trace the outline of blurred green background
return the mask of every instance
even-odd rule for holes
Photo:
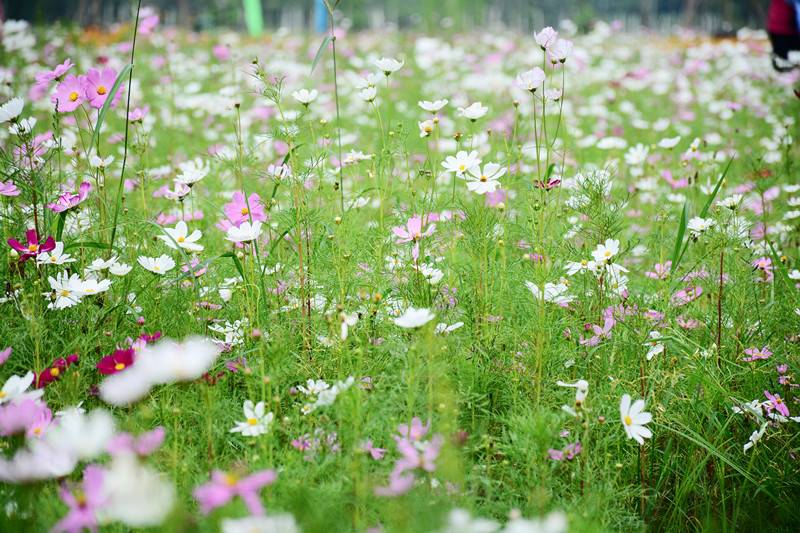
[[[619,20],[629,29],[645,26],[663,30],[679,25],[692,27],[715,33],[729,32],[743,26],[763,27],[768,0],[342,0],[337,10],[337,23],[349,29],[370,29],[392,27],[432,32],[444,29],[467,30],[487,30],[505,27],[527,32],[547,24],[554,25],[565,18],[581,26],[598,19]],[[128,0],[1,0],[6,18],[27,20],[44,24],[58,20],[81,25],[104,26],[129,19],[135,2]],[[155,7],[164,22],[199,30],[221,27],[244,29],[242,0],[147,0],[142,4]],[[315,0],[260,0],[266,28],[315,29]]]

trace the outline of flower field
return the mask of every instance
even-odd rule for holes
[[[95,32],[6,21],[0,48],[0,280],[0,481],[0,531],[112,531],[407,532],[796,531],[800,483],[800,312],[798,74],[773,72],[764,35],[749,30],[725,41],[683,31],[669,37],[630,33],[600,22],[588,34],[567,23],[526,36],[492,31],[433,35],[334,31],[329,36],[276,32],[257,40],[233,33],[191,33],[160,24],[155,13],[144,8],[135,22]]]

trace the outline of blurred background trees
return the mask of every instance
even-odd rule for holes
[[[472,29],[507,27],[524,31],[569,19],[581,26],[589,24],[593,19],[621,20],[628,29],[643,26],[661,29],[680,24],[712,32],[728,32],[743,26],[762,27],[768,2],[764,0],[342,0],[339,9],[340,23],[355,29],[387,27],[411,28],[431,32],[441,28]],[[48,23],[59,20],[84,26],[102,26],[130,19],[132,0],[0,0],[7,18],[21,18],[37,23]],[[220,27],[243,28],[242,0],[145,0],[144,4],[156,8],[166,23],[197,29]],[[315,0],[261,0],[265,25],[269,28],[313,29]]]

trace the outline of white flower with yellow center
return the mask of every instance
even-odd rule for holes
[[[142,256],[137,258],[138,263],[144,268],[149,271],[159,275],[164,275],[175,267],[175,261],[170,257],[164,254],[157,258]]]
[[[271,412],[265,414],[265,403],[262,401],[255,404],[250,400],[246,400],[243,405],[243,409],[245,420],[241,422],[236,422],[236,426],[229,431],[232,433],[240,433],[245,436],[254,437],[267,433],[275,415]]]
[[[181,220],[176,224],[175,228],[162,228],[166,235],[162,235],[158,236],[167,246],[173,249],[181,248],[188,251],[195,252],[200,252],[205,248],[196,242],[203,236],[201,230],[195,230],[189,235],[187,224]]]
[[[603,243],[598,245],[596,249],[592,253],[594,260],[599,264],[604,264],[609,263],[612,259],[619,251],[619,241],[614,239],[608,239]]]
[[[652,420],[652,415],[648,412],[644,412],[645,401],[641,399],[637,400],[631,404],[631,398],[629,394],[624,394],[621,399],[620,406],[620,414],[623,427],[629,439],[635,439],[640,445],[644,445],[644,439],[648,439],[652,437],[652,432],[645,425]]]
[[[503,176],[506,172],[506,168],[496,163],[487,163],[482,169],[477,165],[469,169],[464,177],[466,179],[467,189],[481,195],[495,191],[500,185],[499,178]]]

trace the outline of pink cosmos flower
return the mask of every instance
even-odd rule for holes
[[[52,422],[53,418],[51,410],[44,405],[43,408],[39,410],[35,417],[26,429],[26,436],[29,438],[41,438],[46,432]]]
[[[611,331],[617,321],[611,316],[606,316],[603,326],[593,325],[588,325],[593,333],[592,337],[585,339],[581,336],[579,341],[581,345],[590,346],[597,346],[602,340],[611,338]]]
[[[424,237],[432,235],[436,228],[435,224],[431,224],[423,230],[423,227],[427,221],[423,221],[423,218],[417,215],[413,215],[408,221],[405,226],[398,226],[393,228],[392,230],[396,237],[396,243],[401,244],[411,242],[416,242],[420,240]]]
[[[742,358],[742,361],[749,362],[753,361],[758,360],[768,359],[772,354],[766,345],[759,350],[759,349],[755,347],[750,347],[743,352],[749,357]]]
[[[0,365],[5,364],[5,363],[9,358],[12,353],[13,350],[11,346],[8,347],[2,350],[0,350]]]
[[[0,196],[6,196],[10,197],[17,196],[21,193],[13,182],[9,181],[7,182],[0,182]]]
[[[98,465],[90,465],[85,468],[82,482],[78,490],[70,491],[65,484],[61,488],[59,492],[62,500],[69,508],[68,514],[57,523],[50,532],[54,533],[81,533],[85,528],[93,532],[97,531],[97,520],[95,514],[105,501],[105,496],[102,489],[103,481],[103,471]]]
[[[753,268],[762,272],[762,277],[757,279],[757,281],[773,282],[772,281],[774,277],[773,272],[773,267],[771,258],[767,257],[762,257],[753,261],[752,264]]]
[[[360,449],[362,451],[369,454],[373,459],[377,461],[382,459],[387,451],[386,449],[374,447],[372,440],[370,439],[361,444]]]
[[[672,262],[667,260],[664,264],[656,263],[654,266],[654,270],[652,271],[645,272],[645,274],[648,278],[660,280],[664,280],[669,276],[671,269]]]
[[[44,252],[49,252],[55,248],[55,241],[52,236],[48,237],[44,243],[40,244],[38,234],[35,229],[30,229],[26,231],[27,246],[23,246],[17,239],[9,239],[7,242],[11,248],[20,253],[20,257],[19,262],[23,262],[32,257]]]
[[[149,7],[141,8],[140,14],[140,18],[138,32],[142,35],[150,35],[159,23],[160,18],[153,8]]]
[[[200,505],[203,514],[208,514],[213,510],[230,502],[235,496],[239,496],[245,503],[251,514],[260,516],[264,514],[264,509],[261,503],[259,493],[260,489],[273,483],[277,477],[275,470],[263,470],[252,474],[244,478],[239,478],[233,475],[219,470],[212,471],[211,481],[196,488],[194,492],[194,496]]]
[[[786,417],[790,416],[789,410],[784,401],[778,394],[773,395],[768,391],[765,390],[764,393],[767,398],[769,402],[766,406],[769,411],[775,410],[782,415]]]
[[[237,227],[242,223],[246,221],[266,221],[267,217],[259,196],[257,193],[251,193],[248,197],[246,202],[243,192],[238,191],[234,193],[231,201],[224,206],[224,213],[230,223]]]
[[[374,493],[379,496],[398,496],[406,493],[412,488],[415,481],[414,470],[421,470],[427,472],[435,471],[435,462],[438,457],[445,439],[439,434],[434,435],[429,441],[422,441],[423,437],[429,432],[430,422],[423,424],[419,418],[414,417],[410,425],[403,424],[398,427],[399,435],[394,437],[401,456],[397,461],[389,477],[389,486],[375,488]]]
[[[703,292],[702,286],[690,286],[680,290],[673,294],[670,301],[672,305],[676,307],[685,305],[697,299]]]
[[[56,66],[53,70],[37,73],[35,77],[36,81],[36,85],[44,86],[46,87],[52,81],[61,79],[74,65],[68,57],[63,63]]]
[[[51,203],[47,205],[48,208],[57,213],[61,213],[77,206],[85,200],[92,188],[91,182],[82,182],[77,193],[67,192],[60,195],[56,202]]]
[[[117,73],[113,68],[107,67],[101,71],[94,69],[89,69],[86,75],[82,77],[84,96],[89,103],[91,107],[98,109],[102,108],[117,78]],[[116,105],[121,95],[122,91],[121,87],[117,91],[112,102],[112,107]]]
[[[29,399],[25,399],[20,401],[15,401],[0,405],[0,436],[9,436],[24,432],[27,433],[29,428],[33,427],[38,421],[46,416],[43,412],[50,411],[45,404],[38,400]]]
[[[51,101],[57,104],[56,109],[58,112],[63,113],[75,111],[84,101],[84,85],[79,78],[74,75],[69,75],[56,86],[56,92],[51,96]]]
[[[113,455],[118,455],[132,452],[143,457],[151,454],[161,447],[165,437],[165,430],[161,425],[150,431],[142,434],[137,437],[127,432],[123,432],[116,435],[111,439],[107,446],[108,452]]]

